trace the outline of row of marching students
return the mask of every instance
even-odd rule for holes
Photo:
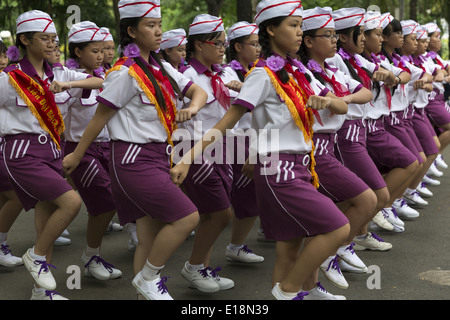
[[[386,250],[392,247],[367,229],[372,220],[389,229],[401,229],[401,222],[390,207],[412,214],[401,198],[407,193],[417,197],[415,189],[438,154],[437,141],[426,123],[427,118],[416,103],[440,68],[427,72],[423,63],[417,67],[394,54],[394,49],[407,50],[401,45],[385,46],[380,56],[382,31],[388,39],[399,34],[397,21],[389,15],[379,17],[356,8],[334,11],[319,7],[303,12],[301,2],[261,1],[257,7],[256,25],[242,22],[231,27],[228,32],[230,65],[221,67],[226,45],[222,19],[200,14],[190,26],[187,42],[187,64],[169,63],[176,50],[164,50],[166,62],[159,59],[156,50],[178,47],[186,42],[175,30],[162,39],[159,1],[148,3],[121,0],[119,4],[122,57],[110,70],[104,82],[96,72],[101,62],[96,46],[99,29],[88,23],[77,24],[69,34],[69,43],[85,43],[86,47],[72,46],[82,72],[73,73],[65,67],[50,69],[45,62],[54,44],[56,32],[47,15],[34,10],[18,18],[18,36],[27,54],[18,64],[4,71],[0,77],[9,91],[1,100],[3,151],[5,171],[20,208],[35,208],[37,242],[23,257],[23,261],[37,284],[32,297],[60,299],[51,270],[51,245],[77,214],[82,201],[102,199],[89,205],[88,246],[82,256],[87,272],[102,280],[121,275],[119,271],[100,258],[99,252],[103,233],[116,209],[121,225],[136,222],[138,240],[135,255],[133,285],[145,299],[171,299],[160,273],[168,259],[192,231],[196,229],[192,253],[182,269],[182,276],[199,291],[214,292],[235,287],[231,279],[220,277],[209,261],[215,241],[234,215],[232,240],[226,251],[228,259],[261,262],[263,258],[254,254],[243,243],[256,218],[260,218],[265,237],[277,241],[272,293],[276,299],[343,299],[326,291],[317,280],[319,267],[339,287],[349,287],[338,266],[363,272],[366,268],[352,248]],[[251,152],[250,143],[240,129],[254,128],[270,143],[257,145],[258,162],[254,166],[235,159],[215,162],[200,153],[215,137],[213,128],[229,133],[218,149],[243,145],[248,156]],[[172,154],[181,145],[187,146],[178,164],[171,170]],[[79,196],[62,176],[62,165],[75,183]],[[64,132],[66,158],[62,164],[60,135]],[[64,105],[72,96],[79,98],[64,114]],[[191,138],[180,141],[176,123]],[[406,148],[402,138],[411,140],[417,149]],[[259,59],[250,69],[250,63],[261,55],[266,59]],[[433,119],[443,120],[437,109]],[[409,35],[406,24],[400,32]],[[94,183],[97,177],[108,184]],[[379,153],[380,148],[389,148],[389,152]],[[83,194],[92,185],[97,189]],[[402,101],[401,106],[393,103],[394,99]],[[52,92],[59,92],[51,102]]]

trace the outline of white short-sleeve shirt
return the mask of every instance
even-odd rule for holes
[[[111,140],[117,140],[141,144],[156,142],[167,142],[167,134],[164,127],[161,122],[154,104],[148,98],[137,82],[129,73],[129,66],[126,62],[119,70],[112,71],[106,78],[103,84],[103,91],[97,96],[97,101],[118,111],[112,117],[107,124],[108,130]],[[173,68],[169,68],[164,64],[165,69],[178,85],[181,91],[186,92],[189,88],[192,82]],[[160,69],[155,61],[151,59],[151,68]],[[132,63],[131,59],[126,61]]]

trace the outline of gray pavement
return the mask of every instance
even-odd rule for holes
[[[405,221],[406,227],[404,233],[377,232],[383,239],[393,244],[393,248],[387,252],[357,251],[360,257],[373,272],[366,274],[358,274],[344,273],[350,286],[347,290],[338,289],[320,273],[320,280],[323,286],[332,293],[345,295],[348,300],[445,300],[450,298],[450,268],[449,261],[450,231],[450,169],[446,169],[442,178],[440,186],[430,188],[434,195],[425,209],[420,210],[421,216],[413,221]],[[206,301],[231,300],[271,300],[271,275],[274,259],[274,244],[257,241],[257,223],[249,235],[247,245],[257,253],[264,256],[266,261],[259,264],[247,265],[227,262],[225,256],[225,248],[229,241],[230,227],[225,230],[216,243],[211,261],[213,266],[221,266],[220,276],[232,278],[236,283],[233,289],[213,294],[205,294],[189,288],[187,283],[182,277],[180,272],[183,265],[190,255],[193,238],[188,238],[166,265],[163,274],[170,277],[167,285],[173,298],[179,300]],[[136,293],[131,284],[133,277],[133,251],[128,250],[128,235],[125,230],[118,232],[109,232],[105,235],[102,250],[102,257],[123,271],[123,277],[114,280],[102,281],[81,276],[80,289],[70,289],[67,285],[67,281],[73,285],[75,275],[71,272],[67,273],[68,268],[73,265],[79,266],[83,272],[80,256],[85,247],[85,228],[87,220],[86,211],[84,207],[68,229],[72,241],[71,245],[55,247],[53,263],[58,269],[52,271],[58,283],[57,291],[71,300],[136,300]],[[0,300],[30,300],[33,284],[32,279],[23,266],[11,269],[0,266]],[[21,256],[34,242],[33,211],[20,215],[9,234],[8,243],[13,254]],[[444,156],[450,165],[450,150],[446,149]]]

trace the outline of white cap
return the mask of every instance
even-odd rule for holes
[[[376,11],[367,11],[365,15],[364,30],[370,30],[380,28],[382,28],[381,21],[381,13]]]
[[[103,36],[100,31],[100,29],[95,23],[88,21],[84,21],[72,25],[69,31],[68,36],[69,43],[78,43],[94,41],[103,41]]]
[[[427,39],[428,35],[427,28],[425,26],[419,25],[416,30],[417,36],[417,40],[423,39]]]
[[[428,33],[440,32],[438,33],[442,32],[441,31],[437,24],[433,22],[431,22],[424,25],[424,26],[427,30]]]
[[[3,42],[2,38],[0,36],[0,41]]]
[[[380,18],[381,24],[381,26],[384,30],[387,26],[387,25],[395,19],[388,11],[387,13],[383,13]]]
[[[360,8],[356,7],[350,8],[344,8],[333,11],[333,18],[335,22],[335,29],[340,30],[352,27],[360,26],[364,26],[365,14],[365,9]]]
[[[259,29],[256,24],[252,24],[248,22],[244,21],[243,21],[233,24],[228,30],[227,39],[228,41],[232,41],[234,39],[254,34],[258,34],[259,30]]]
[[[262,22],[276,17],[295,16],[303,16],[303,11],[302,4],[300,0],[295,1],[277,0],[263,0],[258,3],[256,10],[256,15],[254,19],[257,26],[259,26]]]
[[[418,23],[412,20],[403,20],[405,21],[401,21],[403,35],[408,35],[414,33],[416,33],[417,28],[419,25]]]
[[[120,0],[118,4],[120,19],[129,18],[147,17],[148,18],[161,18],[160,0],[143,1],[141,0]]]
[[[187,43],[186,34],[185,30],[181,28],[177,29],[176,29],[168,31],[162,34],[162,39],[160,47],[161,50],[164,50],[168,48],[171,48],[179,46],[184,45]]]
[[[303,10],[303,19],[302,30],[304,31],[325,28],[335,28],[335,24],[332,15],[332,9],[329,7],[320,8],[322,7],[317,7],[313,9]]]
[[[18,34],[28,32],[57,33],[55,25],[53,21],[50,16],[46,13],[38,10],[34,10],[23,13],[19,16],[16,21],[16,33]]]
[[[100,28],[100,33],[101,33],[103,37],[103,41],[114,41],[114,40],[108,28],[104,27]]]
[[[223,21],[221,18],[207,14],[200,14],[195,17],[192,23],[189,28],[189,35],[203,34],[207,34],[215,32],[219,32],[224,31]]]

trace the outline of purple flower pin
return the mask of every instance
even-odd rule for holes
[[[241,64],[237,61],[236,60],[232,60],[230,63],[230,67],[234,70],[236,71],[237,70],[244,70],[244,69]]]
[[[20,51],[18,47],[13,45],[11,46],[9,46],[6,52],[6,54],[10,61],[15,62],[19,61],[20,57]]]
[[[307,64],[307,68],[310,70],[313,70],[317,72],[322,73],[322,69],[319,63],[312,59],[310,59]]]
[[[79,64],[75,59],[71,58],[69,58],[66,62],[65,64],[67,68],[72,69],[77,69],[79,68]]]
[[[130,43],[125,47],[123,52],[124,56],[131,58],[139,57],[140,55],[140,50],[138,46],[134,43]]]
[[[271,71],[277,72],[281,70],[285,65],[285,59],[279,56],[273,56],[272,54],[272,56],[266,59],[266,64]]]

